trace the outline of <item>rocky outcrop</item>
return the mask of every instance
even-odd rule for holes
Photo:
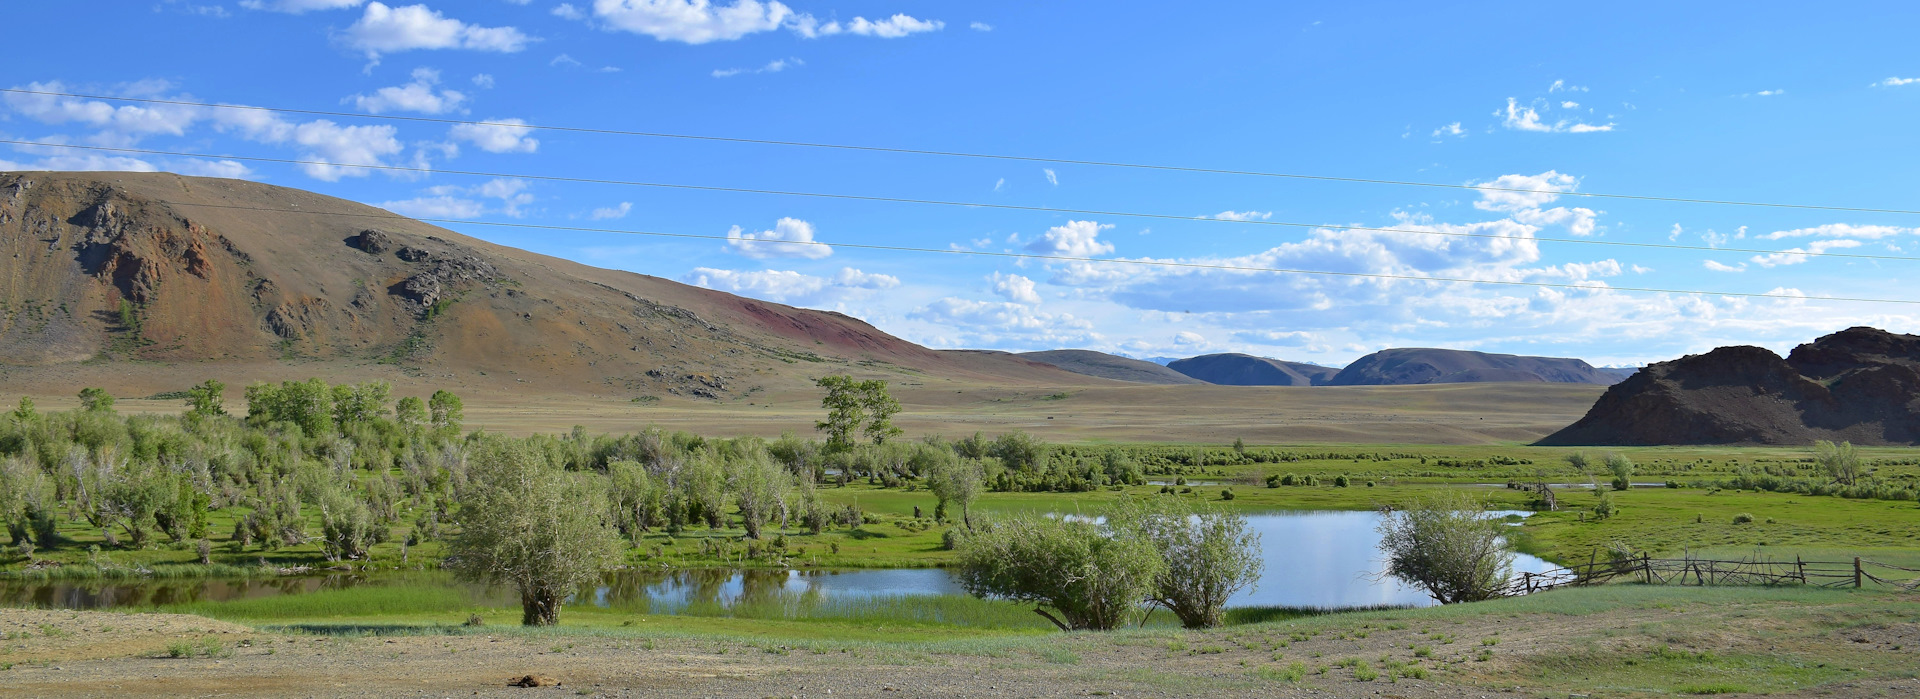
[[[1798,347],[1785,359],[1764,348],[1745,346],[1727,347],[1649,366],[1608,390],[1580,421],[1540,441],[1544,445],[1806,444],[1822,439],[1880,445],[1920,443],[1920,337],[1858,326]]]

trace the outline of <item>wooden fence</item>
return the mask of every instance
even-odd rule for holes
[[[1587,562],[1539,573],[1523,572],[1510,580],[1505,595],[1522,595],[1561,587],[1600,584],[1621,580],[1652,584],[1670,584],[1703,586],[1798,585],[1834,588],[1862,588],[1869,584],[1911,591],[1920,587],[1920,569],[1908,568],[1854,557],[1851,561],[1809,561],[1796,556],[1793,560],[1760,558],[1740,560],[1719,560],[1688,557],[1656,560],[1643,553],[1637,557],[1600,560],[1597,550]]]

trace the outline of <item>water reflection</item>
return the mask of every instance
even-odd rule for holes
[[[1261,556],[1267,566],[1258,587],[1234,595],[1228,606],[1344,607],[1378,605],[1432,605],[1426,594],[1375,574],[1385,567],[1377,548],[1380,513],[1365,511],[1271,513],[1248,516],[1250,526],[1262,535]],[[608,573],[594,590],[583,590],[574,602],[655,614],[697,613],[742,605],[802,603],[872,597],[965,594],[950,571],[935,569],[822,570],[759,570],[699,569],[691,570],[631,570]],[[477,605],[512,605],[511,591],[459,583],[449,575],[438,573],[354,574],[250,580],[170,580],[111,582],[37,582],[0,580],[0,605],[73,609],[142,608],[196,602],[219,602],[369,586],[429,585],[465,588]],[[1537,557],[1518,555],[1514,571],[1544,572],[1554,567]],[[1499,516],[1528,514],[1501,512]]]

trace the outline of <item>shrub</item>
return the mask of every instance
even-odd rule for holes
[[[1448,491],[1414,502],[1409,508],[1383,520],[1379,527],[1382,537],[1380,548],[1388,559],[1388,575],[1423,589],[1443,604],[1486,600],[1499,595],[1510,576],[1513,555],[1479,499],[1464,492]]]
[[[1350,486],[1350,480],[1348,476],[1344,474],[1335,477],[1334,486],[1344,488]]]
[[[1230,501],[1234,499],[1235,495],[1231,488],[1224,488],[1220,496],[1223,501]]]
[[[1631,478],[1635,471],[1636,467],[1632,461],[1623,455],[1616,453],[1607,454],[1605,465],[1613,476],[1611,484],[1615,490],[1628,490],[1631,486]]]
[[[1837,483],[1847,486],[1853,485],[1865,472],[1864,462],[1860,459],[1850,442],[1835,443],[1823,440],[1815,443],[1815,462]]]
[[[1145,598],[1165,564],[1149,543],[1138,537],[1111,536],[1104,528],[1088,521],[1025,513],[1001,519],[965,538],[959,550],[961,585],[973,594],[1036,604],[1035,611],[1063,630],[1109,630],[1121,625],[1138,612],[1138,602]]]
[[[1291,484],[1283,481],[1283,477],[1277,474],[1270,474],[1265,479],[1266,488],[1277,488],[1283,485],[1289,485]]]
[[[1739,513],[1733,516],[1732,521],[1735,524],[1749,524],[1755,521],[1754,515],[1747,513]]]
[[[1619,513],[1619,509],[1614,500],[1612,493],[1605,490],[1598,490],[1596,503],[1593,512],[1596,519],[1604,520]]]
[[[1172,611],[1186,628],[1210,628],[1221,624],[1223,607],[1232,594],[1257,582],[1263,566],[1259,553],[1260,535],[1251,531],[1244,516],[1182,501],[1160,499],[1149,501],[1131,500],[1118,504],[1108,515],[1109,526],[1117,537],[1124,535],[1149,542],[1161,561],[1148,601]]]

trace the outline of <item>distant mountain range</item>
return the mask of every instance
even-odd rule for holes
[[[1212,354],[1166,361],[1166,373],[1152,371],[1164,357],[1139,360],[1085,350],[1061,350],[1021,354],[1023,358],[1049,363],[1068,371],[1118,380],[1154,383],[1176,383],[1167,374],[1182,376],[1205,383],[1241,386],[1340,386],[1507,382],[1557,383],[1613,385],[1635,374],[1636,368],[1598,368],[1578,359],[1496,354],[1472,351],[1428,348],[1386,349],[1363,357],[1342,369],[1236,353]]]

